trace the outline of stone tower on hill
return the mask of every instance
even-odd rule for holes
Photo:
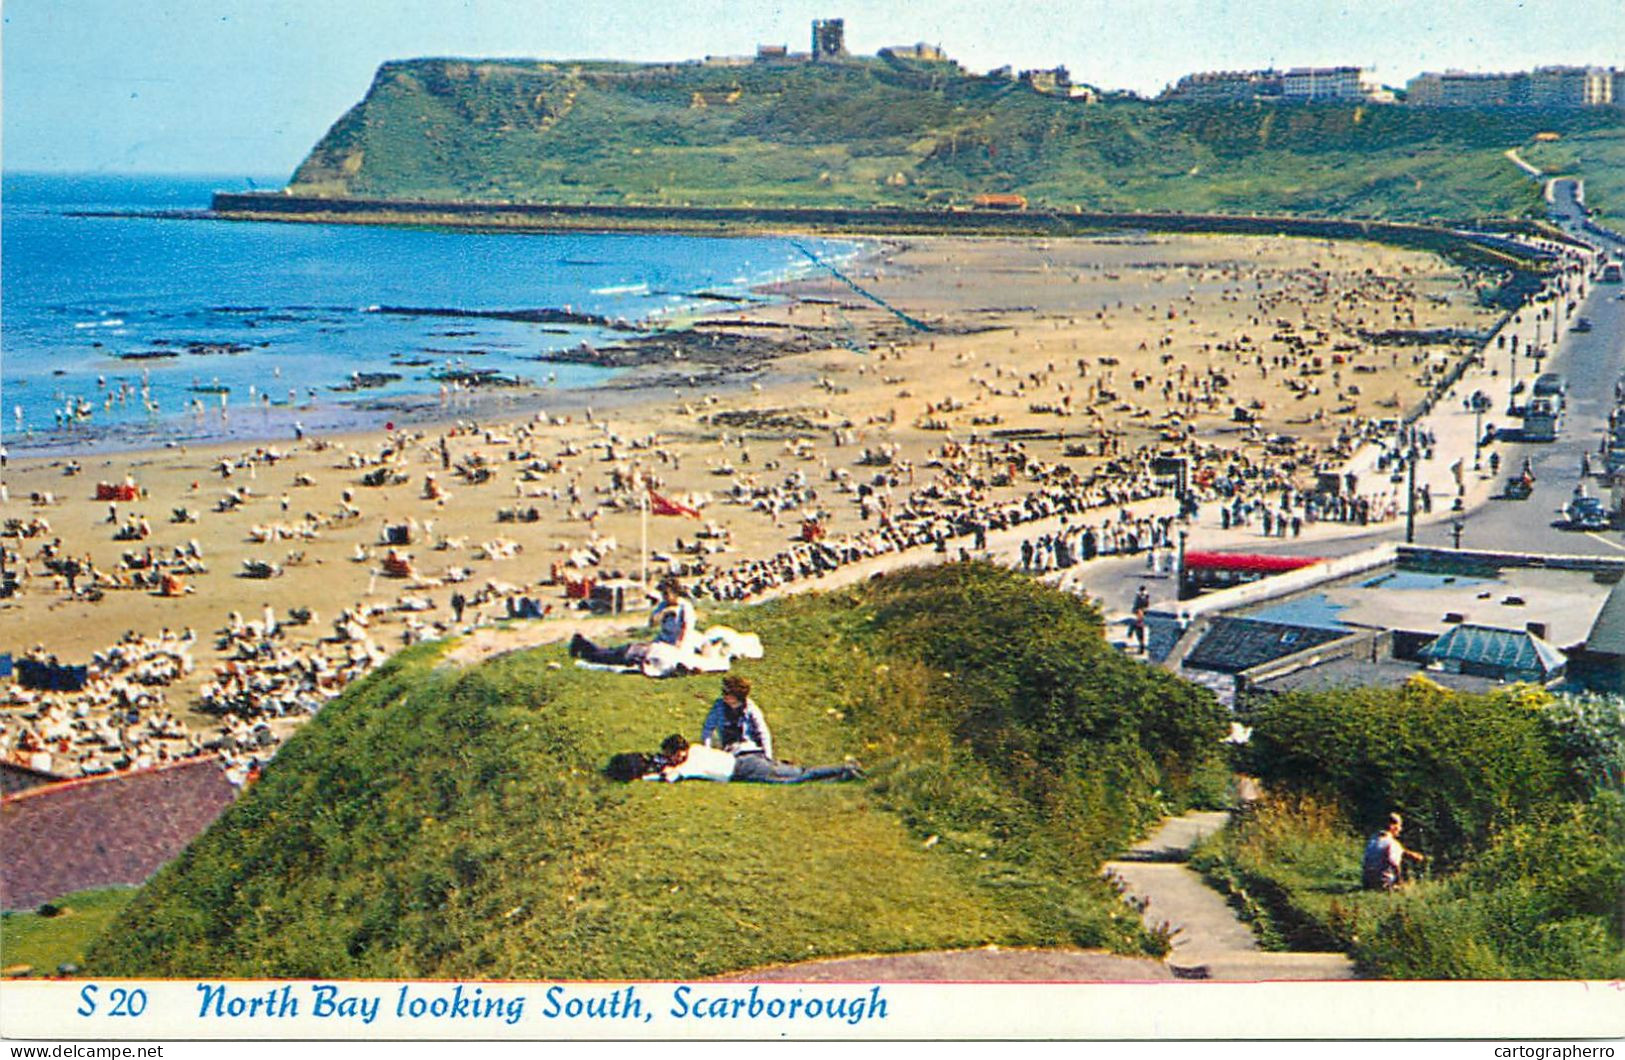
[[[840,60],[847,55],[844,40],[844,19],[827,19],[812,21],[811,60],[815,62]]]

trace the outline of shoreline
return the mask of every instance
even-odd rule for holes
[[[618,409],[648,393],[673,386],[732,388],[735,374],[760,372],[763,362],[813,350],[813,344],[792,339],[765,343],[759,335],[754,349],[728,348],[727,329],[785,329],[788,325],[760,320],[760,309],[780,303],[784,287],[820,277],[823,270],[817,268],[752,284],[738,296],[696,291],[692,301],[634,322],[603,321],[605,325],[628,334],[625,339],[585,350],[578,346],[542,352],[528,358],[538,364],[576,364],[615,370],[614,374],[587,385],[566,386],[528,384],[457,388],[446,401],[433,389],[381,397],[293,406],[284,403],[241,409],[227,426],[212,412],[204,420],[209,429],[199,432],[192,413],[172,413],[156,420],[58,428],[48,436],[17,432],[0,422],[0,442],[13,460],[90,456],[281,441],[293,438],[295,424],[302,424],[307,434],[354,435],[385,431],[390,422],[403,426],[436,427],[512,414],[517,406],[558,414],[593,406]],[[379,307],[376,312],[539,320],[575,313],[554,309],[479,311]],[[899,241],[875,238],[856,242],[854,252],[837,260],[853,267],[903,245]],[[202,214],[184,219],[216,219]]]

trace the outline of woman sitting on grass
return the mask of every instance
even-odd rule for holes
[[[684,597],[681,584],[676,577],[668,577],[659,583],[660,602],[651,614],[651,623],[658,628],[653,641],[632,643],[614,647],[600,647],[577,632],[572,639],[568,649],[571,657],[601,666],[642,667],[654,645],[667,645],[679,651],[688,649],[697,625],[697,617],[693,604]]]

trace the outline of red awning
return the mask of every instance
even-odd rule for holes
[[[1242,573],[1274,574],[1298,569],[1323,561],[1323,557],[1289,556],[1218,552],[1190,551],[1185,554],[1184,565],[1186,570],[1230,571]]]

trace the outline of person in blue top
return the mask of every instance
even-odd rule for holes
[[[772,759],[773,755],[772,735],[762,711],[750,698],[751,685],[748,679],[737,675],[728,675],[723,678],[721,695],[713,704],[702,726],[701,738],[705,747],[718,747],[735,755],[760,754]]]
[[[652,643],[664,643],[680,649],[685,647],[697,628],[697,614],[693,605],[684,595],[680,581],[674,577],[667,577],[659,583],[660,602],[651,614],[651,623],[657,629]],[[599,646],[577,632],[569,644],[569,655],[590,663],[611,666],[641,666],[648,653],[650,642],[638,642],[612,647]]]
[[[669,644],[680,648],[685,647],[696,630],[697,616],[694,606],[684,595],[681,583],[675,576],[668,576],[659,583],[660,602],[653,611],[651,620],[657,627],[656,642]]]

